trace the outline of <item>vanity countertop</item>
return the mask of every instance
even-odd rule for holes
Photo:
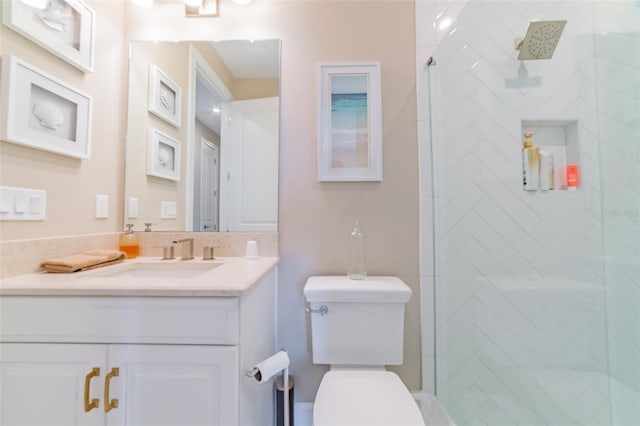
[[[207,296],[228,297],[240,296],[246,292],[265,274],[278,264],[279,259],[275,256],[249,260],[242,257],[218,258],[212,261],[204,261],[199,258],[187,261],[177,260],[164,260],[148,257],[140,257],[118,264],[76,273],[34,273],[0,280],[0,295],[9,296],[162,296],[185,297]],[[219,263],[219,266],[190,277],[175,277],[163,276],[159,272],[156,277],[142,276],[133,277],[119,276],[108,276],[113,272],[122,271],[144,265],[151,270],[157,262],[158,271],[174,265],[187,270],[189,262],[197,269],[208,263],[212,264]]]

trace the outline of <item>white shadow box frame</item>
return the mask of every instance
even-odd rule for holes
[[[71,157],[86,159],[90,158],[92,98],[76,89],[71,87],[12,55],[5,55],[2,61],[2,84],[3,112],[2,116],[5,121],[3,138],[7,141]]]
[[[318,74],[318,144],[317,179],[322,182],[339,181],[383,181],[382,154],[381,73],[381,62],[355,62],[353,63],[324,63],[319,65]]]
[[[182,89],[173,80],[155,65],[151,64],[149,68],[148,110],[155,115],[176,127],[180,127],[181,123],[181,108],[182,102],[181,96]]]
[[[149,132],[147,150],[147,175],[158,177],[174,181],[180,181],[180,160],[181,142],[163,133],[156,129],[150,129]]]
[[[94,68],[96,25],[96,13],[81,0],[51,0],[47,2],[43,2],[12,0],[2,0],[3,24],[9,28],[72,65],[83,71],[92,72]],[[45,3],[40,7],[34,7],[38,3]]]

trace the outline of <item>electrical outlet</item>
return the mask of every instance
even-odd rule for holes
[[[177,215],[177,203],[175,202],[165,201],[161,201],[161,215],[160,215],[162,219],[175,219]]]
[[[96,195],[96,213],[95,215],[96,219],[101,219],[108,218],[108,205],[109,197],[106,195]]]
[[[128,200],[128,215],[127,213],[128,218],[138,218],[139,214],[139,202],[138,198],[133,197],[129,197]]]

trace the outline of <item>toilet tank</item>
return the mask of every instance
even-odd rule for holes
[[[304,295],[310,306],[313,363],[318,364],[345,365],[400,365],[403,361],[404,307],[411,297],[412,291],[403,281],[396,277],[368,277],[363,280],[352,280],[345,276],[317,276],[308,278],[304,288]],[[327,306],[326,314],[319,313],[322,306]]]

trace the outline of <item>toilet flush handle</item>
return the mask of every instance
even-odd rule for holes
[[[308,307],[304,310],[308,313],[318,313],[322,316],[324,316],[326,314],[328,314],[328,308],[326,305],[322,305],[319,309],[313,309],[309,307]]]

